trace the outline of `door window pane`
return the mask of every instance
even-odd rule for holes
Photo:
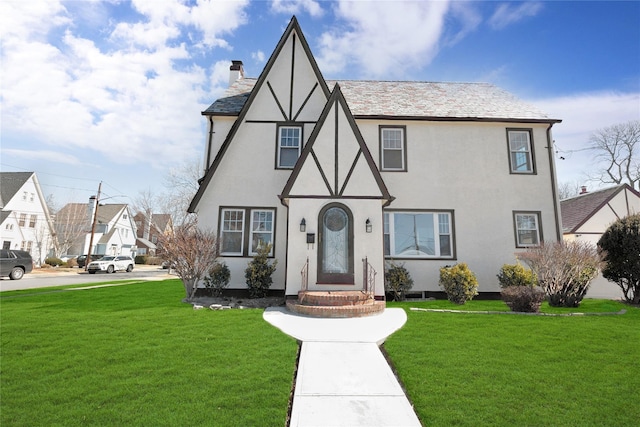
[[[348,216],[344,210],[335,206],[326,211],[323,218],[323,242],[322,273],[349,273],[349,267],[348,230],[349,232]]]

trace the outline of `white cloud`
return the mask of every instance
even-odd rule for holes
[[[595,171],[597,167],[592,151],[587,150],[590,133],[595,130],[632,120],[640,119],[640,93],[636,92],[627,93],[613,92],[592,92],[554,98],[539,99],[531,101],[554,118],[562,119],[562,123],[553,126],[553,136],[557,152],[556,161],[559,182],[577,181],[585,184],[587,175]]]
[[[34,150],[12,149],[3,149],[3,156],[16,157],[28,159],[32,161],[42,160],[71,165],[80,165],[82,163],[76,156],[55,151],[45,150]]]
[[[255,52],[252,52],[251,55],[252,59],[258,63],[263,63],[265,60],[265,55],[263,51],[259,50]]]
[[[532,1],[525,1],[516,6],[509,3],[503,3],[499,5],[494,13],[489,20],[489,24],[492,28],[497,30],[502,29],[523,19],[537,15],[542,10],[543,6],[542,2]]]
[[[359,74],[366,78],[397,77],[405,75],[414,68],[420,68],[428,64],[438,51],[438,44],[443,30],[445,18],[450,6],[448,1],[427,2],[354,2],[345,0],[339,2],[335,8],[336,17],[344,23],[323,34],[320,39],[320,50],[317,59],[321,69],[329,76],[349,68],[353,70],[361,70]]]
[[[276,13],[299,14],[303,12],[307,12],[314,17],[318,17],[322,16],[324,12],[319,3],[319,2],[312,0],[272,0],[271,9]]]
[[[211,101],[210,94],[221,91],[228,81],[228,60],[223,81],[216,63],[213,77],[195,62],[196,55],[214,46],[228,46],[223,36],[246,21],[245,11],[248,1],[218,2],[199,0],[193,5],[179,0],[165,1],[134,0],[131,4],[140,15],[114,26],[105,19],[104,28],[94,29],[105,38],[90,40],[80,34],[76,23],[92,11],[84,3],[82,13],[77,7],[67,10],[61,2],[47,0],[40,2],[0,2],[1,28],[3,40],[2,59],[2,125],[4,135],[29,135],[30,140],[53,148],[42,152],[79,149],[82,153],[93,153],[93,158],[110,160],[115,164],[146,164],[161,168],[199,154],[202,138],[200,112]],[[50,161],[68,164],[69,159],[62,156],[48,156]],[[63,37],[48,42],[46,38],[63,33]],[[117,46],[108,43],[110,51],[103,48],[101,42],[116,42]],[[190,37],[195,45],[184,43],[184,37]],[[13,148],[3,141],[3,150]]]

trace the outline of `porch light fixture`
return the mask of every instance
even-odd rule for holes
[[[372,231],[372,225],[369,218],[368,218],[365,223],[366,234],[367,233],[371,233]]]
[[[305,232],[306,230],[306,223],[305,218],[303,218],[300,223],[300,232]]]

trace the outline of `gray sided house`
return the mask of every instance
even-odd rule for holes
[[[562,239],[559,204],[557,199],[551,129],[559,121],[491,84],[384,81],[327,81],[323,77],[295,17],[291,21],[258,79],[245,78],[240,60],[231,65],[231,85],[225,94],[202,113],[210,124],[205,156],[205,174],[188,211],[197,213],[199,227],[217,230],[223,259],[231,269],[231,289],[245,289],[244,270],[260,245],[272,243],[272,255],[278,262],[273,288],[294,297],[303,286],[311,290],[359,290],[372,285],[378,298],[384,296],[384,272],[387,262],[403,263],[414,277],[414,292],[438,292],[439,268],[465,261],[478,276],[480,292],[498,292],[496,275],[503,264],[515,262],[518,252],[542,242]]]

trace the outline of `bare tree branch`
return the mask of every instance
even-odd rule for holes
[[[591,176],[592,180],[607,184],[620,184],[625,182],[636,189],[640,189],[640,119],[627,122],[596,130],[590,134],[590,144],[589,148],[596,152],[596,158],[602,166],[596,174]]]

